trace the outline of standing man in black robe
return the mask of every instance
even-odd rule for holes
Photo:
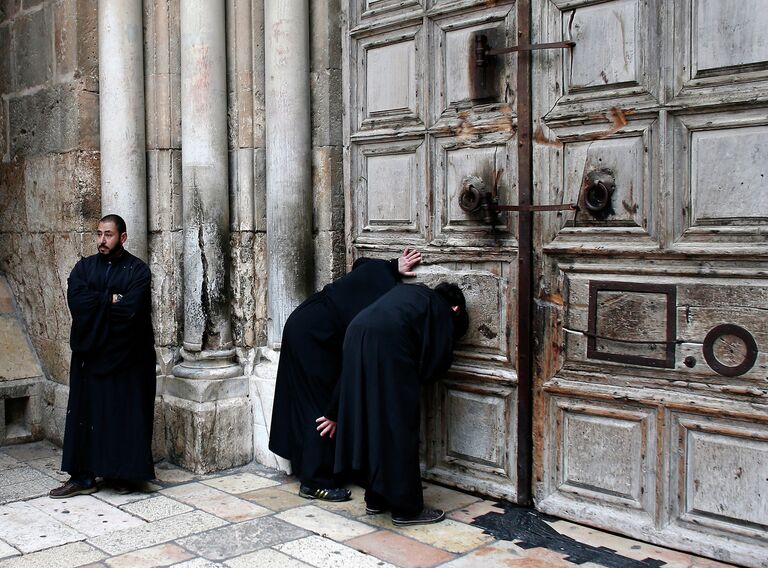
[[[123,248],[127,235],[125,221],[117,215],[108,215],[100,219],[96,233],[98,253],[80,260],[69,275],[67,297],[72,317],[70,387],[65,430],[62,467],[71,476],[67,483],[50,491],[51,498],[63,498],[96,492],[96,476],[112,480],[126,493],[134,483],[155,478],[151,449],[154,402],[156,386],[154,340],[151,318],[150,271],[146,264]]]
[[[328,285],[305,301],[289,316],[283,330],[270,432],[269,450],[290,461],[294,473],[301,481],[299,495],[306,498],[333,501],[343,501],[350,499],[351,491],[340,487],[333,474],[335,445],[333,438],[336,427],[335,419],[338,407],[338,380],[341,369],[341,353],[345,333],[350,321],[362,310],[395,286],[403,276],[413,276],[412,268],[421,261],[421,252],[406,248],[401,257],[390,261],[360,258],[354,264],[351,272]]]
[[[349,325],[344,343],[335,469],[337,473],[352,474],[366,489],[366,511],[369,515],[391,510],[393,523],[398,526],[434,523],[445,519],[444,511],[424,507],[419,461],[420,385],[436,380],[451,366],[455,341],[467,332],[468,324],[465,297],[457,285],[443,283],[432,289],[425,286],[404,284],[394,288],[358,315]]]

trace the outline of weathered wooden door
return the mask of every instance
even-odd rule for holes
[[[768,566],[768,388],[766,362],[768,347],[768,106],[768,2],[762,0],[533,0],[534,42],[574,40],[573,50],[538,52],[534,55],[534,189],[539,203],[578,202],[580,213],[542,213],[536,217],[536,364],[534,442],[535,501],[540,510],[659,543],[750,565]]]
[[[507,216],[493,229],[476,216],[468,215],[459,206],[458,195],[469,176],[477,176],[487,181],[496,179],[501,201],[517,201],[516,130],[514,108],[514,62],[504,65],[488,87],[502,94],[497,100],[483,104],[475,103],[473,72],[468,63],[471,34],[481,29],[502,43],[515,41],[515,3],[472,0],[345,0],[344,60],[345,108],[345,167],[348,243],[351,256],[395,257],[407,244],[423,250],[427,263],[420,280],[431,284],[443,279],[457,282],[465,289],[473,322],[449,376],[432,390],[423,411],[423,461],[427,477],[514,500],[518,499],[516,340],[515,336],[517,272],[516,216]]]

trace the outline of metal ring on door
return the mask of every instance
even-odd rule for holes
[[[734,377],[742,375],[749,371],[756,363],[758,352],[758,348],[755,340],[751,333],[745,329],[735,324],[721,324],[711,329],[707,334],[704,340],[702,348],[704,357],[708,365],[716,372],[721,375],[729,377]],[[742,361],[738,365],[730,366],[723,363],[717,358],[714,352],[715,342],[719,339],[730,334],[740,339],[744,344],[746,348],[746,352]]]

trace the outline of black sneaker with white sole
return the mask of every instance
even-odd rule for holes
[[[347,489],[343,488],[316,489],[302,484],[299,491],[300,496],[307,499],[317,499],[332,502],[339,502],[346,501],[351,499],[351,491]]]
[[[430,524],[441,522],[445,519],[445,514],[443,510],[424,507],[419,514],[412,516],[399,516],[393,514],[392,519],[393,524],[397,526],[408,526]]]

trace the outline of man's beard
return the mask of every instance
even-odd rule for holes
[[[120,255],[123,249],[122,244],[118,242],[114,248],[110,249],[105,245],[101,245],[97,246],[99,254],[108,258],[113,258]]]

